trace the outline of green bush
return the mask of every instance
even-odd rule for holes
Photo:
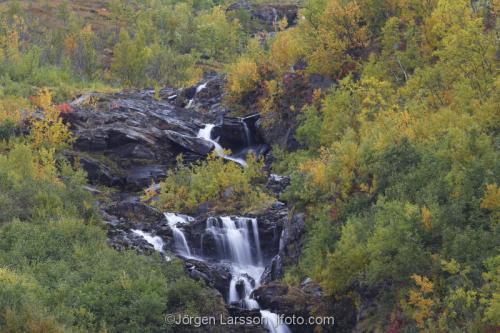
[[[209,203],[214,211],[235,212],[242,213],[263,208],[270,204],[271,199],[264,189],[266,176],[263,172],[263,161],[251,155],[247,161],[247,166],[243,168],[239,165],[233,162],[225,160],[212,154],[207,160],[186,167],[179,160],[179,167],[169,172],[167,177],[161,184],[159,200],[156,206],[167,211],[180,211],[188,213],[195,211],[198,206],[203,203]]]
[[[85,182],[85,174],[81,171],[76,171],[63,160],[53,160],[49,154],[45,160],[30,149],[29,145],[15,144],[7,155],[0,155],[0,224],[16,218],[23,220],[32,220],[45,221],[62,217],[80,217],[89,221],[98,219],[93,197],[86,191],[82,187]]]
[[[64,219],[48,223],[29,223],[14,221],[0,228],[0,313],[0,327],[15,327],[23,324],[21,318],[31,318],[32,326],[49,325],[55,332],[59,326],[81,332],[161,332],[165,329],[164,314],[169,313],[200,315],[223,310],[213,294],[209,293],[200,283],[185,277],[181,262],[176,260],[169,262],[162,260],[159,255],[149,256],[140,256],[131,251],[118,252],[107,245],[105,232],[101,228],[83,223],[79,220]]]

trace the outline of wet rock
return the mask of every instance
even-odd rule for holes
[[[129,220],[134,221],[139,224],[152,226],[164,223],[166,223],[166,219],[163,213],[152,207],[148,205],[144,204],[140,202],[128,201],[123,201],[119,202],[113,203],[104,208],[105,212],[111,215],[118,217],[125,218]]]
[[[263,144],[263,141],[256,129],[256,123],[259,118],[259,115],[251,115],[244,118],[224,117],[219,122],[214,128],[211,136],[218,141],[218,143],[236,153],[243,148],[250,146],[254,146]]]
[[[282,233],[280,237],[280,245],[278,254],[272,258],[271,262],[267,265],[262,277],[262,283],[266,283],[283,278],[283,276],[285,267],[297,264],[299,259],[304,239],[305,229],[305,217],[303,213],[295,213],[290,220],[288,219],[284,222]]]
[[[203,280],[207,285],[212,287],[218,290],[223,296],[227,296],[229,292],[229,286],[231,279],[230,266],[225,264],[214,263],[201,261],[193,259],[186,259],[185,262],[185,266],[188,273],[190,277],[199,280]]]
[[[249,309],[245,309],[240,307],[232,306],[228,306],[229,315],[233,317],[257,318],[261,318],[261,315],[260,310],[256,309],[251,310]]]
[[[296,24],[298,7],[294,5],[268,4],[254,4],[247,1],[240,1],[230,5],[227,9],[227,13],[229,14],[240,11],[244,11],[249,13],[252,20],[258,21],[260,24],[260,28],[269,31],[275,31],[277,22],[286,17],[290,27]]]
[[[284,192],[286,188],[290,185],[290,177],[286,176],[282,176],[275,174],[270,174],[266,186],[268,190],[277,196]]]
[[[188,150],[200,155],[207,155],[214,149],[214,145],[212,143],[200,138],[183,134],[176,132],[167,130],[165,133],[168,138],[175,143],[181,147]]]
[[[303,287],[299,288],[287,285],[280,282],[273,282],[262,286],[255,290],[252,295],[259,303],[263,309],[269,309],[274,312],[290,317],[294,316],[299,316],[305,318],[323,316],[335,316],[332,300],[325,297],[319,286],[312,287],[313,281],[308,283],[307,288]],[[334,325],[323,325],[319,327],[315,325],[291,325],[290,328],[294,333],[310,333],[315,332],[321,329],[321,332],[333,332]],[[320,292],[315,291],[318,287]]]
[[[93,183],[121,187],[127,190],[139,190],[157,180],[165,177],[165,170],[175,165],[178,153],[185,153],[189,159],[196,155],[204,156],[212,149],[211,144],[196,138],[197,133],[202,126],[209,121],[203,114],[179,108],[173,104],[166,101],[158,101],[148,97],[146,92],[123,94],[92,94],[83,96],[72,102],[72,112],[62,114],[64,121],[69,124],[76,139],[74,146],[75,151],[70,154],[79,158]]]

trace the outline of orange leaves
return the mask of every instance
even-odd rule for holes
[[[435,302],[431,298],[426,298],[427,294],[432,293],[433,289],[433,284],[427,277],[414,274],[411,277],[415,282],[419,288],[418,290],[412,289],[409,293],[409,298],[408,302],[416,308],[413,313],[413,317],[417,324],[420,329],[425,328],[425,321],[433,315],[432,308]]]
[[[433,284],[428,278],[424,276],[420,276],[416,274],[413,274],[411,277],[419,287],[421,292],[425,293],[429,293],[433,291]]]
[[[74,54],[77,47],[77,44],[76,39],[73,35],[69,35],[64,38],[64,47],[65,53],[71,56]]]

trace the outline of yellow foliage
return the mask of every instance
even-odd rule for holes
[[[41,89],[37,96],[33,97],[32,100],[33,104],[42,109],[44,114],[44,118],[33,120],[32,125],[31,123],[30,139],[31,144],[34,149],[39,149],[43,147],[58,150],[65,148],[72,140],[71,133],[68,126],[59,117],[61,112],[52,103],[52,93],[47,89]]]
[[[480,207],[491,211],[496,211],[500,210],[500,188],[495,184],[488,184],[486,187],[486,192],[481,202]]]
[[[492,212],[492,219],[494,224],[500,224],[500,188],[495,184],[488,184],[486,187],[486,191],[484,196],[480,204],[480,208],[488,210]]]
[[[304,54],[309,66],[307,71],[333,76],[342,76],[350,70],[348,67],[352,60],[346,51],[351,49],[365,47],[368,39],[367,27],[359,24],[362,17],[362,13],[359,5],[354,1],[350,1],[344,4],[344,1],[336,0],[328,1],[317,22],[313,22],[309,20],[304,20],[300,22],[303,41],[305,49]]]
[[[421,208],[422,222],[426,230],[431,230],[432,228],[432,216],[430,210],[426,207],[425,206]]]
[[[269,61],[272,67],[277,73],[281,73],[289,70],[291,66],[295,64],[303,52],[303,48],[299,39],[298,39],[294,29],[292,29],[279,33],[272,44],[269,57]]]
[[[228,90],[230,94],[239,97],[245,93],[255,89],[258,83],[260,78],[257,65],[255,61],[251,59],[246,57],[242,57],[234,64],[229,67],[228,76]]]
[[[451,261],[443,260],[441,260],[441,266],[442,270],[450,274],[454,274],[452,275],[459,273],[461,270],[460,264],[454,259],[449,260]]]
[[[8,96],[0,98],[0,124],[6,121],[10,121],[18,125],[21,123],[24,117],[23,111],[27,117],[32,111],[26,99],[16,97]]]
[[[435,303],[432,299],[426,298],[425,294],[431,293],[433,290],[433,283],[426,277],[414,274],[411,276],[419,288],[418,290],[410,290],[409,294],[409,298],[408,302],[415,307],[413,314],[413,318],[417,324],[418,327],[422,329],[425,327],[425,321],[430,318],[433,314],[432,309]]]
[[[420,290],[424,293],[429,293],[433,291],[433,284],[427,277],[418,275],[417,274],[413,274],[411,277],[420,288]]]

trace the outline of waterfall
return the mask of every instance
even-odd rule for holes
[[[260,310],[261,314],[267,329],[268,329],[270,333],[291,333],[291,332],[287,325],[283,324],[279,324],[278,315],[269,311],[265,310]]]
[[[163,247],[164,247],[164,243],[161,237],[157,236],[153,236],[149,233],[139,230],[132,230],[132,232],[143,237],[147,242],[153,246],[155,250],[162,253],[164,252]]]
[[[208,82],[206,82],[201,84],[196,87],[195,93],[192,98],[188,101],[188,103],[185,108],[189,109],[190,108],[192,107],[194,100],[197,94],[203,90],[207,87]]]
[[[247,146],[250,146],[252,143],[250,129],[249,129],[247,124],[244,119],[241,119],[241,122],[244,130],[246,143]]]
[[[201,84],[198,86],[197,86],[196,90],[196,94],[200,92],[206,88],[208,83],[209,82],[204,82],[206,83]]]
[[[182,230],[178,228],[177,224],[184,224],[192,220],[190,217],[178,215],[173,213],[165,213],[164,216],[165,216],[172,231],[173,232],[175,248],[179,255],[187,257],[191,257],[191,252],[184,234]]]
[[[212,139],[212,134],[211,136],[212,131],[215,126],[214,124],[206,124],[205,127],[199,130],[197,137],[213,143],[217,155],[227,160],[230,160],[235,162],[243,166],[246,166],[246,161],[243,159],[231,157],[232,156],[224,154],[224,149],[217,141]]]
[[[241,307],[249,309],[260,309],[258,302],[250,297],[251,293],[260,285],[260,278],[265,268],[263,262],[259,236],[257,220],[253,218],[233,217],[224,216],[219,219],[211,217],[207,219],[206,228],[206,233],[211,234],[215,241],[219,259],[228,259],[232,262],[231,269],[232,278],[230,282],[227,300],[228,304],[236,304]],[[283,324],[279,325],[278,315],[266,310],[260,310],[262,317],[267,328],[272,333],[290,333],[289,328]]]

